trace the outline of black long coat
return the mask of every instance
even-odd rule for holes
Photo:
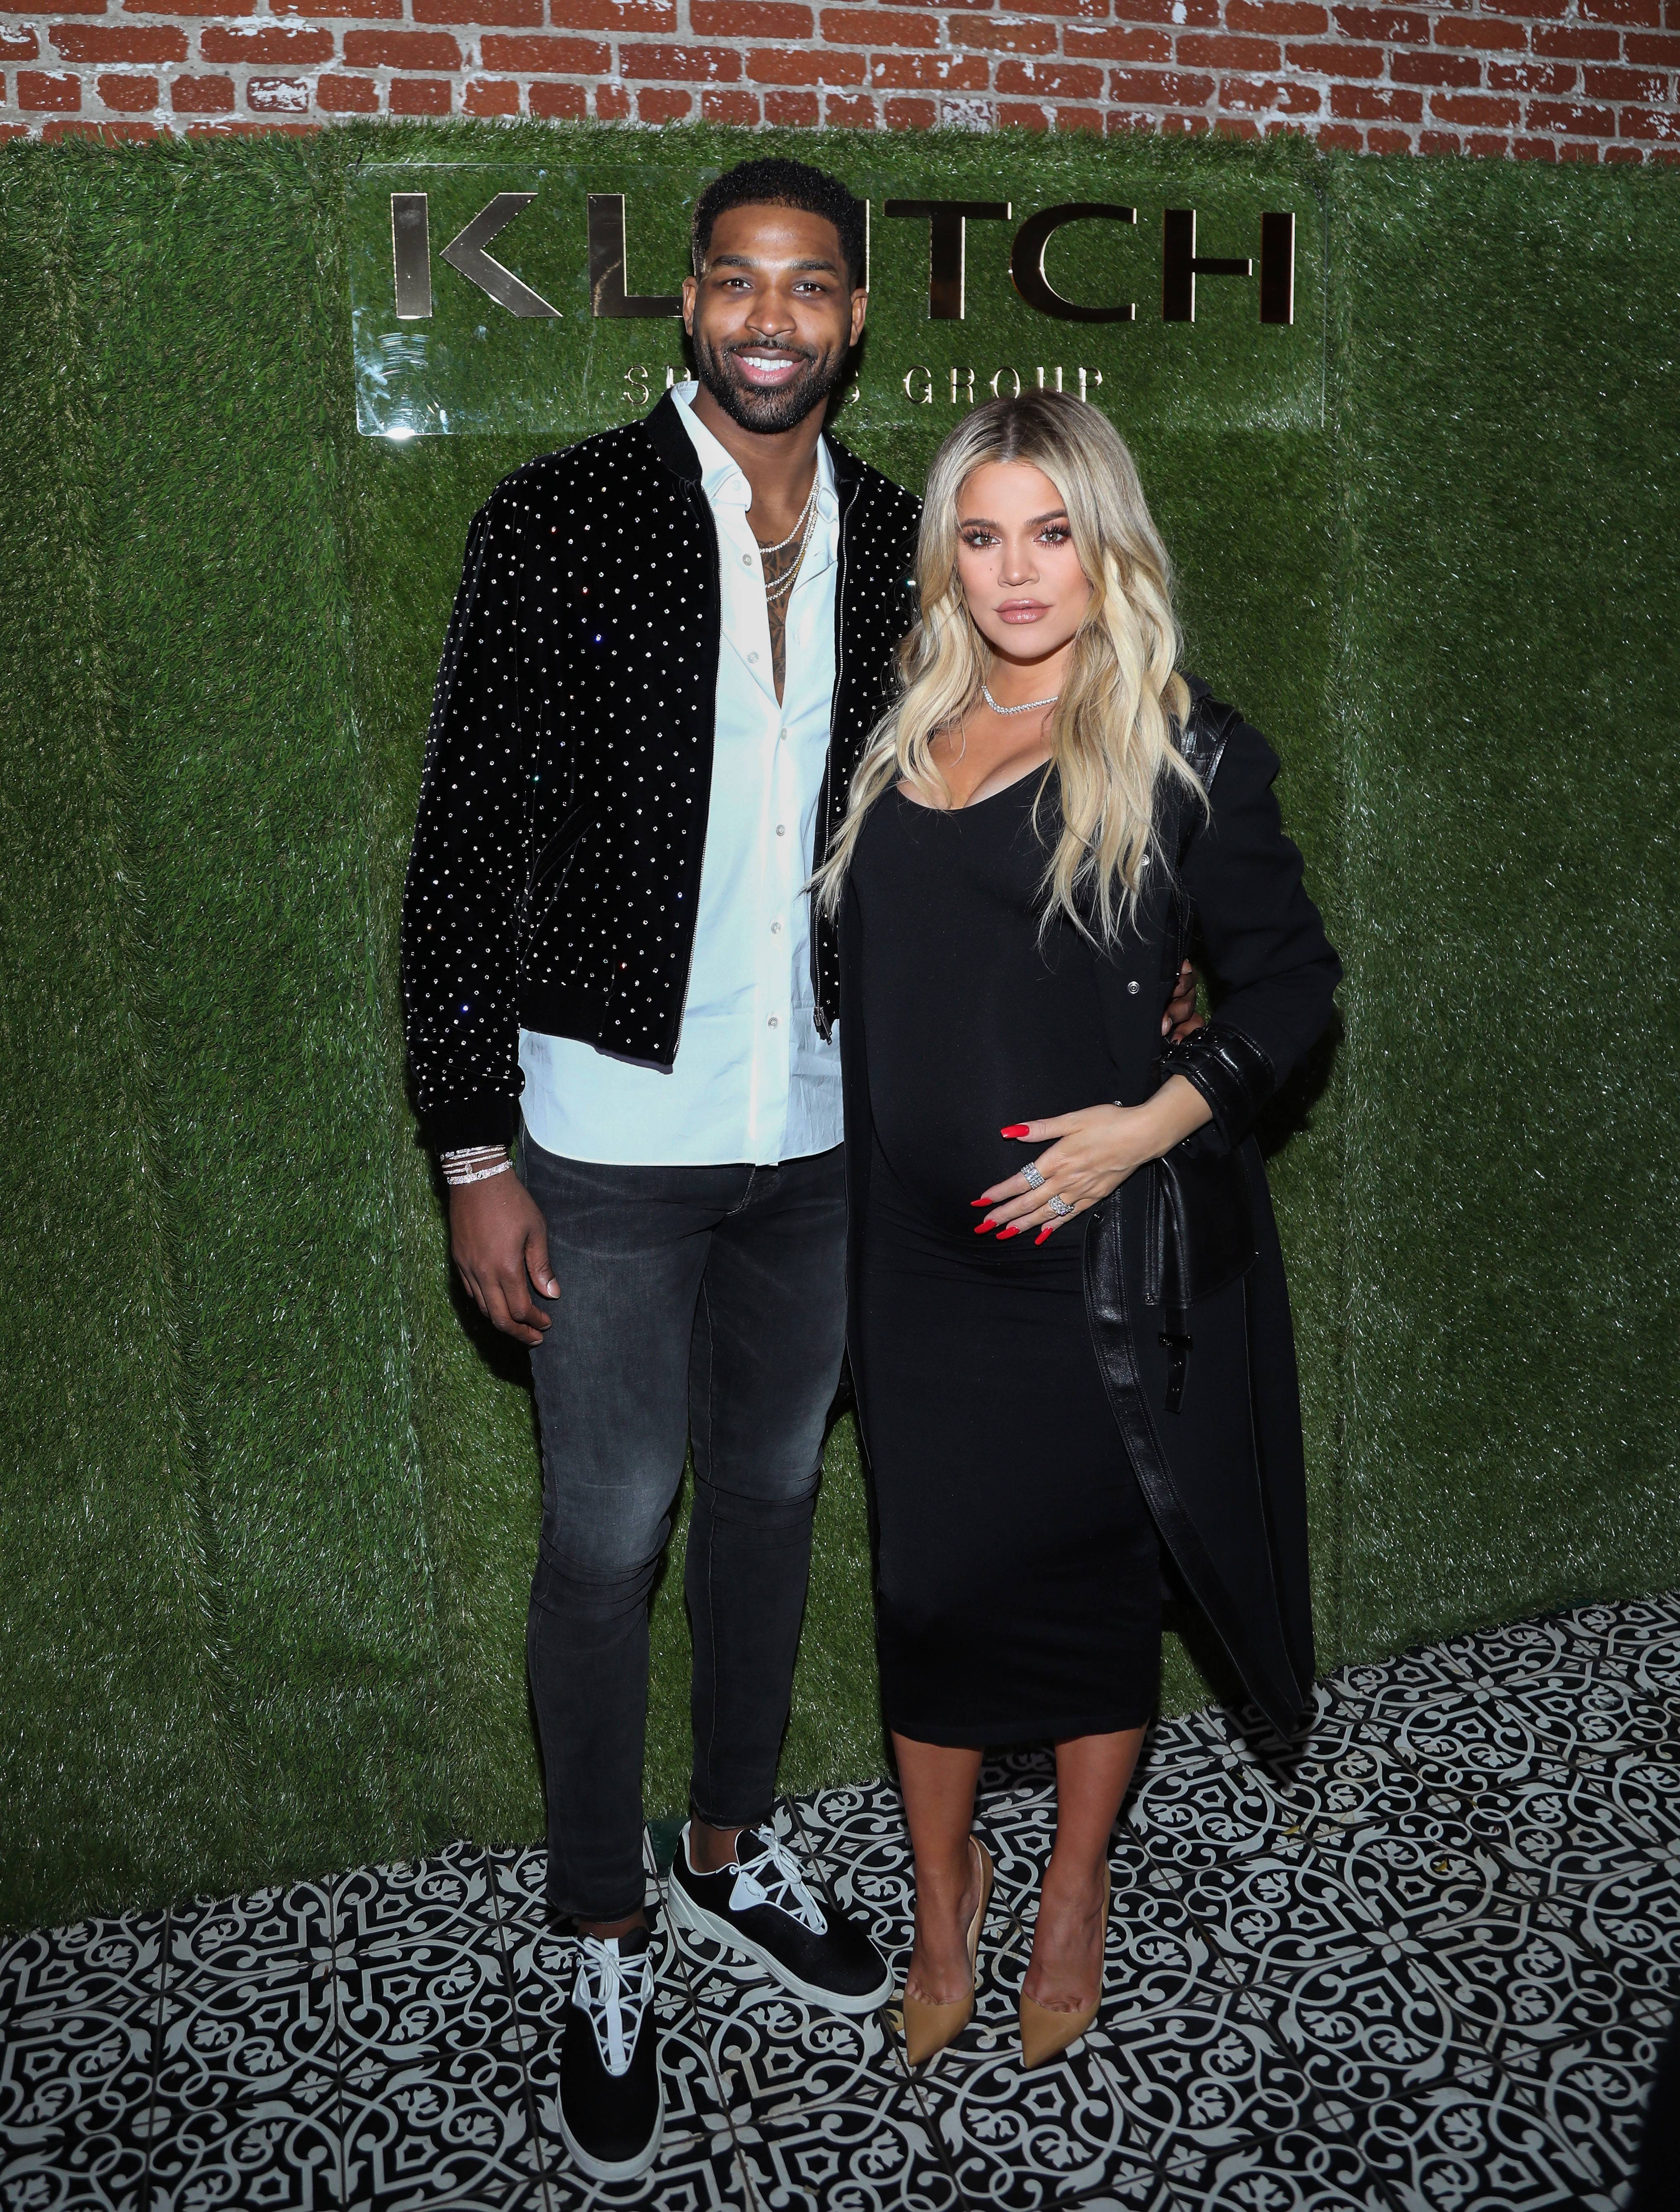
[[[1296,1365],[1282,1257],[1259,1152],[1249,1133],[1257,1114],[1324,1033],[1342,969],[1303,884],[1301,854],[1285,834],[1271,787],[1279,763],[1261,734],[1192,680],[1193,706],[1180,742],[1209,793],[1207,811],[1174,794],[1163,799],[1161,846],[1176,867],[1161,868],[1133,925],[1099,963],[1100,989],[1119,1103],[1142,1103],[1171,1072],[1183,1073],[1208,1098],[1213,1119],[1175,1151],[1189,1176],[1246,1178],[1252,1257],[1244,1273],[1187,1305],[1155,1303],[1161,1175],[1151,1164],[1093,1210],[1085,1243],[1085,1302],[1095,1352],[1122,1438],[1162,1543],[1257,1705],[1287,1735],[1307,1703],[1314,1671],[1307,1565],[1305,1480]],[[864,954],[858,901],[848,894],[841,921],[842,1042],[853,1301],[860,1279],[872,1129],[859,975]],[[1185,1043],[1165,1047],[1160,1027],[1180,958],[1193,940],[1220,995],[1216,1018]],[[854,1303],[850,1334],[863,1435],[868,1443],[869,1391]],[[1204,1224],[1216,1245],[1229,1222]],[[1205,1164],[1236,1156],[1222,1176]]]

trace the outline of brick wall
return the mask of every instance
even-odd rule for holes
[[[0,136],[313,128],[354,114],[594,117],[654,125],[677,120],[896,129],[1016,124],[1052,130],[1306,131],[1326,144],[1356,149],[1630,161],[1680,158],[1680,0],[1473,0],[1423,7],[1319,3],[1319,0],[940,0],[932,7],[773,0],[0,0]]]

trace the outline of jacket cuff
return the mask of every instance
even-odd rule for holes
[[[493,1092],[442,1101],[419,1116],[423,1142],[435,1153],[474,1147],[512,1144],[518,1133],[521,1115],[517,1097]]]
[[[1216,1020],[1168,1048],[1161,1059],[1164,1075],[1181,1074],[1196,1087],[1210,1105],[1216,1150],[1228,1151],[1240,1143],[1276,1089],[1276,1077],[1269,1056],[1239,1029]]]

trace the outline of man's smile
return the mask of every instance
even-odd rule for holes
[[[751,347],[732,350],[728,357],[747,381],[756,388],[776,389],[790,382],[807,367],[810,356],[774,348]]]

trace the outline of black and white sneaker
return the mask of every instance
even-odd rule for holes
[[[649,1930],[639,1928],[613,1941],[579,1936],[577,1971],[566,2012],[560,2067],[560,2124],[564,2139],[576,2163],[590,2176],[603,2182],[632,2179],[647,2172],[657,2154],[663,2133],[664,2105],[654,2005],[654,1966]]]
[[[792,1852],[768,1828],[741,1831],[734,1863],[713,1874],[697,1873],[689,1859],[689,1827],[685,1824],[672,1863],[669,1889],[670,1917],[677,1929],[707,1936],[752,1957],[794,1995],[845,2014],[865,2014],[887,2000],[892,1980],[883,1960],[864,1929],[815,1898]]]

